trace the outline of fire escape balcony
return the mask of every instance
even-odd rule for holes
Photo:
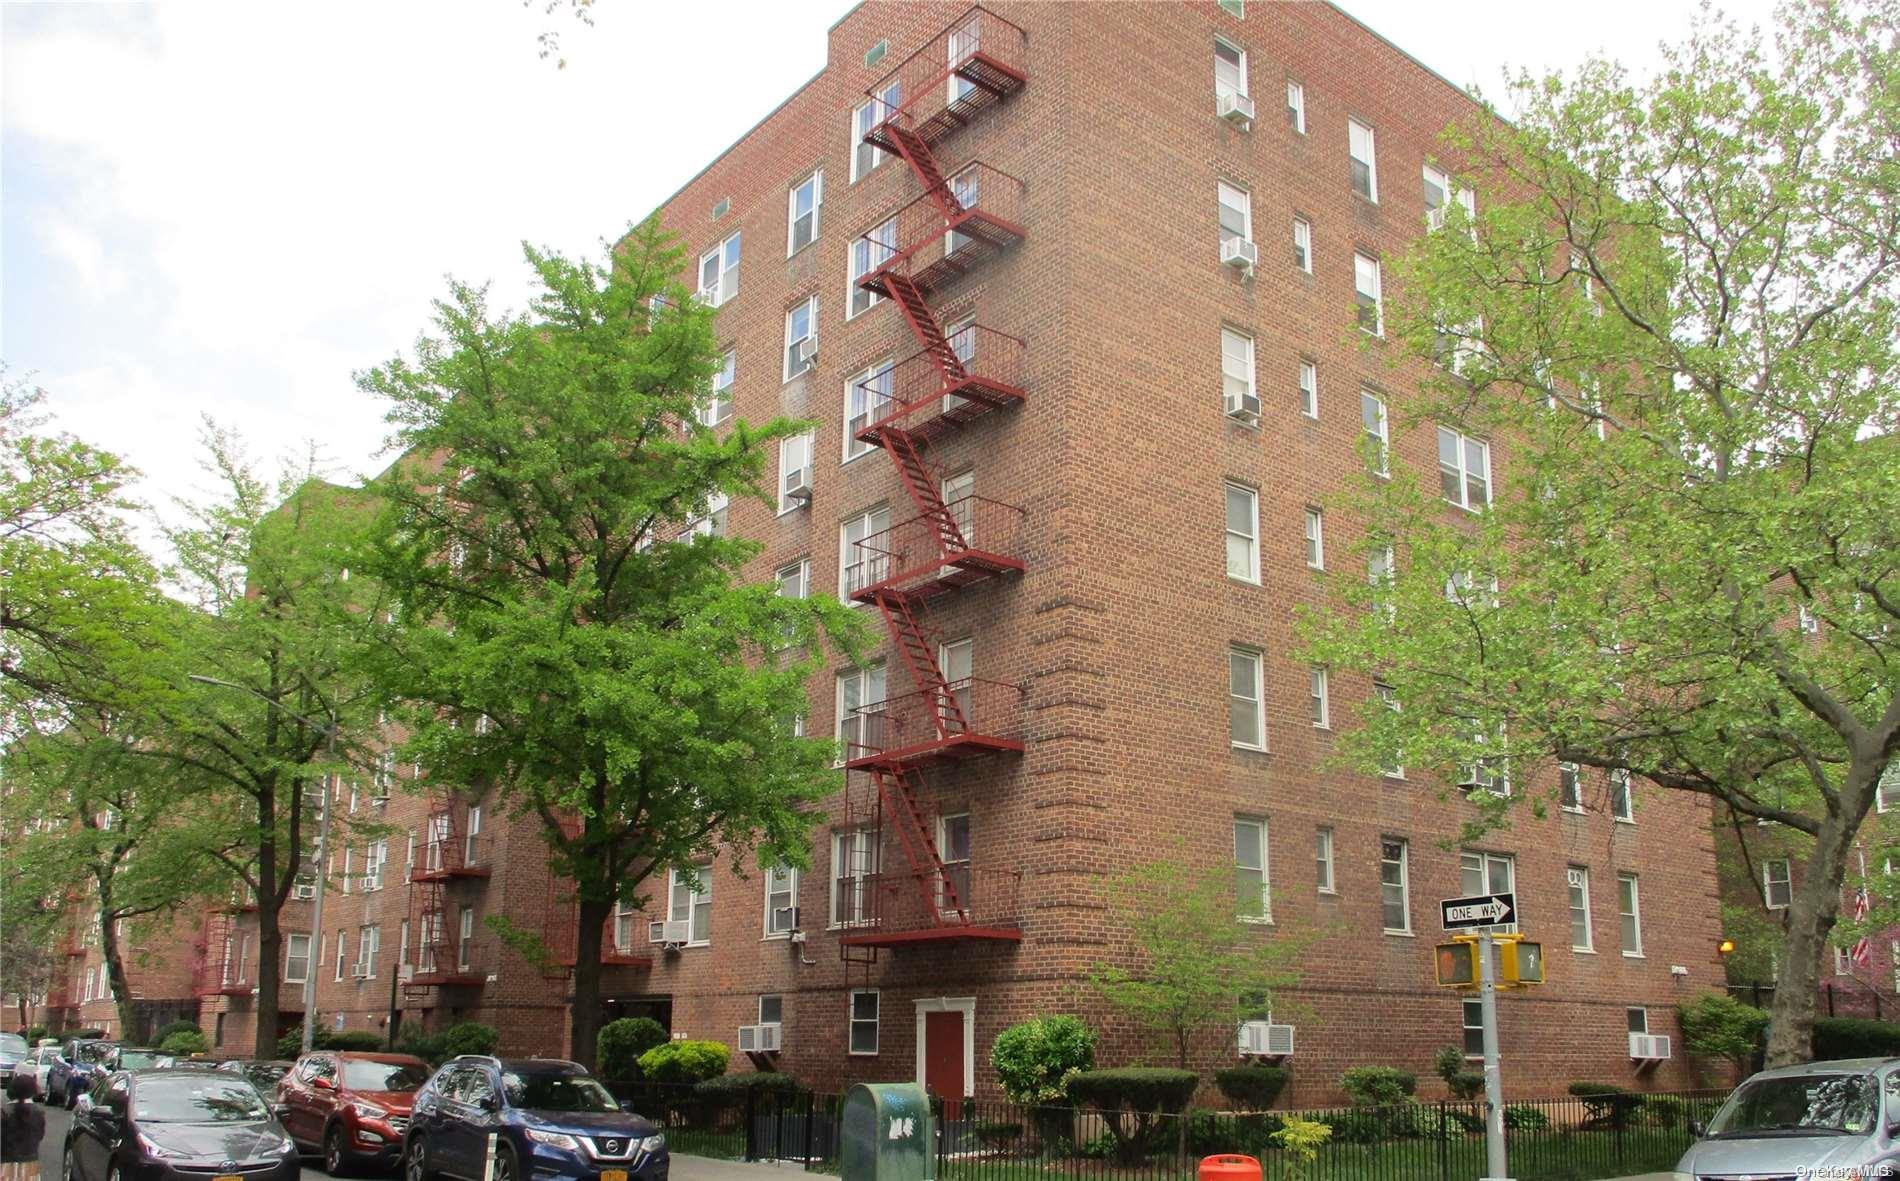
[[[861,236],[870,268],[858,285],[884,298],[898,298],[893,277],[905,278],[918,295],[928,296],[945,289],[985,259],[1020,242],[1027,235],[1023,224],[1024,182],[981,162],[972,163],[952,173],[945,184],[959,211],[948,217],[939,203],[941,195],[927,189],[880,226]]]
[[[207,953],[196,974],[193,993],[199,997],[224,996],[237,997],[250,995],[256,986],[255,982],[244,978],[243,965],[229,965],[223,956],[214,949]]]
[[[955,864],[938,871],[880,873],[837,882],[843,929],[840,942],[847,946],[887,947],[970,940],[1020,942],[1020,873]]]
[[[922,514],[856,542],[859,560],[855,568],[874,580],[850,592],[852,601],[871,602],[881,593],[897,592],[920,599],[991,577],[1024,570],[1025,563],[1017,555],[1019,530],[1025,514],[1021,507],[973,495],[945,504],[944,510],[955,529],[946,529],[944,517]]]
[[[492,876],[492,853],[488,838],[482,835],[453,836],[427,840],[417,847],[416,863],[409,871],[410,882],[445,882],[460,879],[484,879]]]
[[[653,966],[653,957],[644,936],[644,925],[637,914],[629,913],[622,916],[611,916],[603,922],[599,958],[601,965],[646,971]],[[571,970],[578,960],[577,945],[578,906],[574,894],[568,893],[552,900],[549,907],[549,923],[543,942],[549,951],[548,965]]]
[[[933,144],[970,122],[978,113],[1014,93],[1025,84],[1026,35],[1021,28],[976,5],[897,65],[866,92],[873,104],[873,125],[864,140],[884,150],[901,154],[899,139],[908,136],[925,145]]]
[[[857,709],[845,723],[845,767],[855,770],[894,769],[936,761],[1024,751],[1024,690],[1018,685],[975,678],[946,682],[942,687],[906,694]]]
[[[849,424],[857,441],[872,445],[883,445],[883,429],[894,425],[921,439],[933,438],[994,409],[1023,402],[1026,343],[1022,339],[976,323],[951,332],[946,341],[956,360],[954,367],[936,350],[926,348],[859,384],[866,412]]]
[[[45,996],[44,1005],[49,1010],[58,1010],[76,1007],[70,982],[51,985]]]
[[[418,944],[415,964],[404,964],[399,969],[399,979],[407,988],[440,987],[481,987],[487,983],[493,960],[492,948],[483,940],[445,940]]]

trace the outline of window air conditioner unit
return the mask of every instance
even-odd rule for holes
[[[781,931],[796,932],[800,929],[800,912],[797,906],[776,908],[773,912],[774,929]]]
[[[649,922],[649,943],[672,947],[683,945],[690,940],[690,920],[665,920]]]
[[[1225,412],[1229,417],[1256,424],[1260,417],[1261,404],[1257,393],[1248,391],[1239,393],[1229,392],[1225,398]]]
[[[1252,240],[1241,238],[1223,240],[1221,247],[1221,261],[1223,265],[1235,267],[1249,274],[1258,263],[1258,247]]]
[[[785,472],[782,478],[782,495],[785,500],[810,503],[812,495],[810,467],[800,467]]]
[[[397,975],[399,981],[407,981],[412,979],[415,974],[415,969],[414,965],[408,964],[404,964],[399,967]]]
[[[740,1026],[738,1032],[738,1045],[741,1052],[752,1053],[774,1053],[780,1051],[782,1038],[782,1025],[778,1023],[762,1023]]]
[[[1651,1062],[1665,1060],[1671,1058],[1671,1038],[1666,1035],[1658,1035],[1629,1033],[1629,1055],[1634,1060]]]
[[[702,288],[696,292],[695,299],[706,306],[714,306],[717,302],[717,288]]]
[[[1241,1056],[1289,1057],[1293,1054],[1295,1026],[1256,1020],[1242,1023],[1239,1028],[1238,1049]]]
[[[1217,97],[1217,116],[1245,130],[1249,130],[1255,114],[1255,109],[1252,99],[1247,95],[1235,93],[1219,93]]]
[[[794,354],[799,364],[810,364],[816,361],[818,350],[818,338],[814,335],[802,339],[795,343]]]
[[[368,965],[358,963],[351,966],[351,975],[353,979],[366,979],[370,978],[371,973]]]

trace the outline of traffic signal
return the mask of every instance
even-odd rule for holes
[[[1505,985],[1517,985],[1540,984],[1544,982],[1544,960],[1541,943],[1519,939],[1499,942],[1499,983]]]
[[[1496,939],[1497,957],[1497,986],[1505,988],[1545,983],[1544,958],[1541,943],[1507,936]],[[1442,987],[1477,988],[1481,979],[1479,944],[1476,940],[1461,940],[1436,945],[1434,959],[1436,983]]]
[[[1476,987],[1479,982],[1479,966],[1477,956],[1477,944],[1473,941],[1460,941],[1436,945],[1434,959],[1437,984],[1442,987]]]

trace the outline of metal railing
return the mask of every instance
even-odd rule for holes
[[[416,947],[413,963],[404,966],[412,970],[403,982],[412,986],[463,986],[484,984],[494,965],[494,949],[486,940],[445,938],[439,942],[423,942]]]
[[[924,292],[940,289],[990,251],[1007,246],[1023,237],[1025,186],[1020,179],[979,161],[964,166],[945,178],[961,212],[947,221],[931,192],[921,193],[884,222],[859,237],[870,268],[859,285],[883,295],[891,295],[883,277],[891,273],[905,274]]]
[[[973,495],[953,500],[945,506],[957,538],[949,539],[938,517],[919,515],[856,542],[861,568],[879,573],[877,580],[852,593],[861,597],[876,589],[898,587],[914,582],[928,582],[933,572],[950,581],[966,581],[1005,569],[1021,569],[1022,563],[1017,556],[1019,535],[1025,512],[1021,507]]]
[[[957,746],[1022,749],[1025,690],[1019,685],[977,678],[965,678],[947,683],[941,690],[931,689],[906,694],[858,708],[845,723],[845,753],[847,765],[861,759],[919,754]]]
[[[853,436],[870,442],[866,435],[890,420],[907,418],[906,429],[927,429],[934,419],[953,423],[972,416],[1000,397],[1020,397],[1025,380],[1026,344],[1021,338],[978,324],[970,324],[947,334],[964,374],[963,380],[946,379],[937,358],[926,348],[858,384],[865,413],[848,424]]]
[[[1021,871],[986,868],[963,862],[948,864],[942,874],[934,870],[874,873],[838,881],[840,920],[848,935],[863,931],[894,932],[954,931],[959,927],[1013,927],[1020,921]]]
[[[932,142],[959,126],[996,97],[996,89],[1010,89],[1023,78],[1027,36],[1020,27],[977,5],[950,22],[942,31],[896,65],[864,92],[872,103],[872,130],[866,140],[888,148],[889,124],[894,122]]]
[[[492,850],[488,836],[478,834],[469,836],[458,835],[430,838],[417,845],[414,864],[409,870],[409,881],[430,881],[462,876],[488,876],[492,871]]]

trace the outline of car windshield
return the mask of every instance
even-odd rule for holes
[[[397,1092],[412,1092],[418,1090],[428,1079],[429,1073],[425,1066],[407,1063],[391,1063],[363,1060],[345,1060],[342,1064],[342,1086],[355,1090]]]
[[[510,1106],[534,1110],[565,1112],[611,1112],[619,1110],[616,1102],[599,1082],[589,1076],[564,1073],[538,1073],[522,1074],[507,1071],[503,1076],[505,1092]]]
[[[17,1057],[24,1056],[30,1051],[25,1038],[18,1035],[0,1033],[0,1053]]]
[[[83,1063],[103,1064],[116,1047],[112,1043],[98,1042],[78,1043],[76,1050],[76,1060]]]
[[[192,1077],[157,1075],[140,1079],[134,1090],[134,1118],[140,1121],[158,1123],[225,1123],[258,1121],[268,1118],[268,1112],[254,1087],[242,1080],[229,1080],[203,1075]]]
[[[142,1070],[151,1068],[159,1063],[161,1055],[155,1050],[132,1049],[119,1052],[118,1068],[124,1070]]]
[[[1878,1105],[1874,1083],[1868,1076],[1853,1074],[1817,1074],[1754,1079],[1744,1084],[1723,1106],[1710,1123],[1709,1135],[1735,1137],[1761,1135],[1865,1134],[1873,1129]]]

